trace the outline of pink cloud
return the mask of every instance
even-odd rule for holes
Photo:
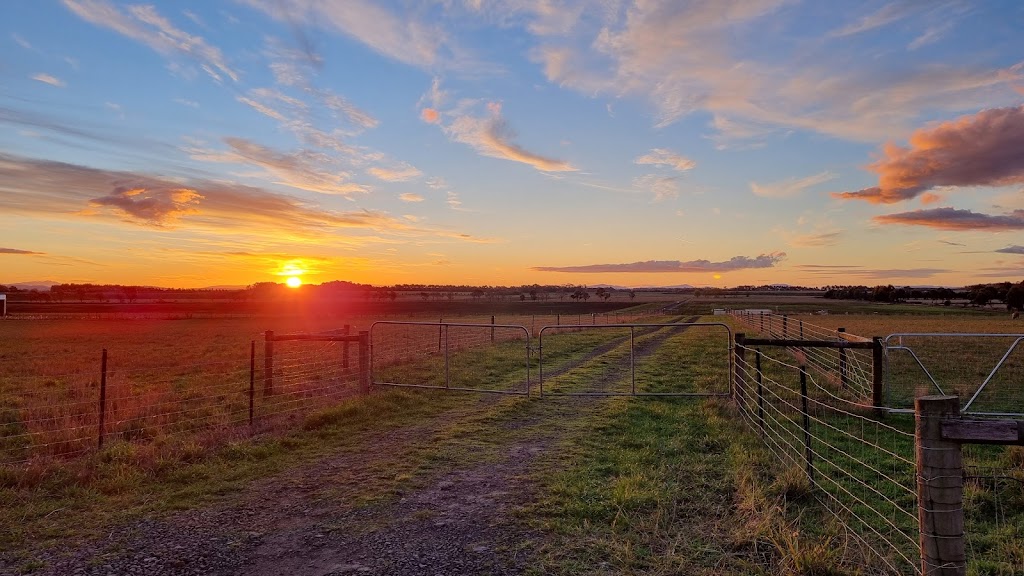
[[[769,254],[762,254],[754,258],[743,256],[736,256],[726,261],[714,262],[708,260],[678,261],[648,261],[619,264],[599,264],[576,266],[552,267],[535,267],[531,270],[546,272],[592,273],[651,273],[674,272],[690,273],[705,272],[726,272],[747,269],[770,268],[780,261],[785,260],[786,255],[783,251]]]
[[[433,124],[437,124],[440,120],[440,116],[439,112],[435,109],[431,108],[424,108],[421,112],[420,116],[422,120],[428,123]]]
[[[938,186],[995,186],[1024,183],[1024,106],[986,110],[914,132],[910,139],[908,148],[888,144],[883,151],[883,157],[868,168],[879,175],[878,185],[860,190],[834,193],[834,197],[846,199],[862,199],[872,203],[887,204],[912,199]]]

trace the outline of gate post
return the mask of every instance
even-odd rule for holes
[[[343,354],[342,365],[343,370],[347,370],[349,367],[349,340],[343,341],[342,350]],[[344,324],[342,332],[344,336],[349,336],[351,332],[351,326],[348,324]]]
[[[915,432],[918,511],[920,534],[920,551],[923,576],[966,576],[963,498],[963,467],[961,447],[957,441],[943,440],[941,430],[942,419],[960,418],[960,409],[958,396],[921,396],[915,399]]]
[[[880,409],[883,405],[884,365],[884,347],[882,337],[872,337],[873,372],[872,379],[872,406]]]
[[[370,388],[370,379],[369,336],[369,331],[360,331],[358,334],[359,339],[358,344],[359,383],[359,390],[361,394],[369,394]]]
[[[743,387],[745,369],[746,365],[745,360],[745,333],[737,333],[735,336],[735,344],[734,348],[735,360],[735,369],[733,389],[734,398],[741,412],[745,410],[743,394],[744,394]]]
[[[264,375],[264,396],[269,396],[273,394],[274,344],[274,331],[268,329],[265,333]]]
[[[840,379],[841,388],[845,390],[847,388],[848,378],[847,352],[845,348],[840,347],[838,352]],[[845,328],[841,327],[836,330],[840,334],[839,339],[846,341],[842,336],[846,331]]]

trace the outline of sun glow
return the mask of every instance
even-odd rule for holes
[[[302,279],[296,276],[292,276],[286,279],[286,286],[293,288],[297,288],[302,285]]]

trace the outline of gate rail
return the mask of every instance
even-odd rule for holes
[[[732,375],[735,370],[732,350],[733,346],[733,333],[730,325],[719,322],[688,322],[686,323],[648,323],[589,325],[551,325],[542,327],[538,334],[539,388],[541,397],[548,396],[587,396],[610,397],[614,396],[655,397],[731,397],[733,393],[733,382]],[[636,329],[655,328],[653,329],[703,327],[701,326],[725,328],[727,338],[726,357],[728,372],[725,379],[728,391],[719,393],[707,392],[638,392],[636,388],[636,368],[635,347]],[[629,336],[630,356],[630,392],[552,392],[544,390],[544,370],[543,343],[545,332],[558,330],[575,331],[598,329],[612,329],[615,328],[627,328],[631,331]]]
[[[370,326],[369,335],[370,381],[373,385],[382,386],[437,389],[512,395],[530,396],[531,388],[530,362],[531,358],[530,334],[528,329],[521,325],[487,323],[429,322],[397,321],[376,321]],[[452,351],[449,339],[449,331],[450,327],[463,328],[474,328],[491,332],[489,344],[495,342],[495,330],[505,330],[522,331],[524,338],[525,391],[488,388],[476,388],[452,386],[450,370]],[[381,361],[374,336],[381,326],[411,326],[434,327],[438,328],[438,352],[443,353],[444,359],[444,386],[418,383],[405,383],[377,381],[375,369]]]

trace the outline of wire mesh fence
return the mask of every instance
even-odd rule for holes
[[[834,348],[791,345],[786,347],[798,364],[803,365],[815,373],[817,377],[834,381],[839,394],[848,399],[866,405],[874,404],[877,366],[873,350],[868,348]],[[745,326],[758,331],[760,336],[784,340],[801,340],[827,342],[873,342],[872,338],[849,334],[843,329],[830,329],[784,315],[734,311],[731,315]]]
[[[745,419],[781,462],[804,471],[812,485],[814,497],[848,529],[848,534],[872,552],[877,569],[886,573],[915,574],[920,572],[913,421],[910,415],[890,415],[882,419],[861,404],[844,397],[834,380],[819,377],[805,366],[794,363],[790,353],[777,349],[766,352],[737,344],[737,403]]]

